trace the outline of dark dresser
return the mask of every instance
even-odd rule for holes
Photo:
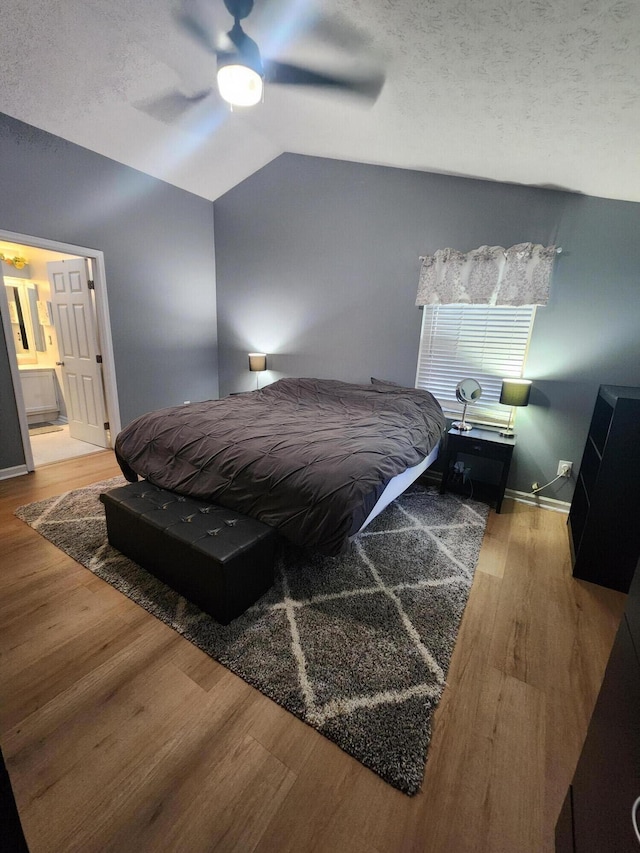
[[[640,795],[640,567],[637,568],[627,600],[626,609],[619,627],[577,768],[556,827],[556,853],[639,853],[640,847],[632,824],[631,811],[633,803]]]
[[[568,519],[569,537],[575,577],[628,593],[625,611],[618,630],[578,764],[556,827],[556,852],[564,853],[640,853],[640,845],[632,823],[632,807],[640,791],[640,387],[602,385],[597,396]]]
[[[571,505],[568,522],[574,576],[623,592],[628,591],[640,554],[640,387],[601,385],[597,396]]]

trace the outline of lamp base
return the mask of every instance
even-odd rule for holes
[[[500,430],[499,435],[503,437],[514,438],[516,434],[515,433],[514,429],[507,428],[501,431]]]
[[[452,423],[452,428],[453,428],[459,431],[467,431],[473,429],[472,425],[464,421],[459,421],[461,422],[456,422]]]

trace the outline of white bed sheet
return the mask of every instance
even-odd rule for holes
[[[439,452],[440,442],[438,442],[429,455],[420,463],[412,467],[408,468],[389,481],[383,492],[367,518],[357,533],[362,532],[374,518],[411,485],[425,470],[431,466],[438,456]]]

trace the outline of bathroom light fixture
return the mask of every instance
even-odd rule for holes
[[[515,434],[513,430],[512,421],[514,411],[514,407],[523,407],[528,406],[532,381],[525,379],[502,379],[501,392],[499,402],[510,407],[509,421],[506,429],[501,431],[500,435],[512,438]]]
[[[9,265],[14,267],[17,269],[22,269],[27,263],[26,258],[20,256],[6,257],[4,253],[0,252],[0,261],[3,261]]]

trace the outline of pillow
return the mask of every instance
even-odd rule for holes
[[[371,384],[379,386],[383,386],[402,387],[399,383],[394,383],[396,382],[386,380],[382,380],[372,377],[371,378]]]

